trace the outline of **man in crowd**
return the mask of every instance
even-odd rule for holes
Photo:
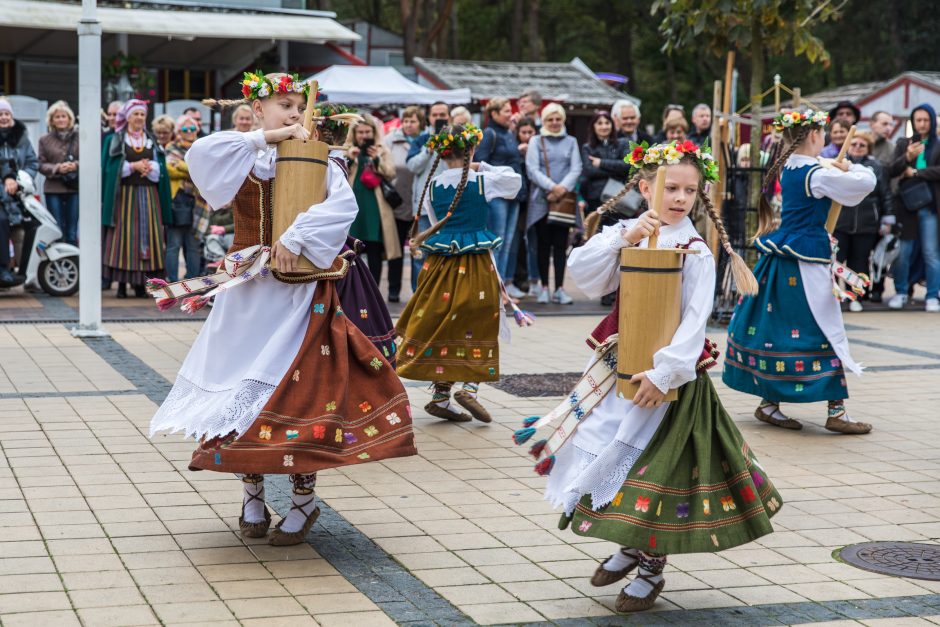
[[[710,107],[704,103],[699,103],[693,108],[691,117],[692,127],[692,131],[687,138],[697,145],[701,146],[704,142],[710,138],[712,119],[712,113]]]
[[[888,164],[892,158],[895,148],[894,141],[890,139],[895,126],[895,121],[892,115],[884,111],[877,111],[872,116],[870,122],[871,129],[876,139],[871,154],[883,164]]]
[[[643,141],[652,142],[652,137],[643,130],[640,124],[641,120],[641,114],[639,105],[629,100],[618,100],[614,104],[611,110],[611,115],[618,127],[617,132],[618,137],[624,139],[628,142],[642,143]]]
[[[529,89],[524,92],[518,97],[517,102],[518,112],[514,113],[511,119],[512,127],[522,118],[526,117],[534,121],[537,130],[541,129],[541,125],[540,112],[542,104],[542,96],[536,89]]]
[[[861,116],[860,109],[848,100],[838,102],[834,108],[829,111],[830,121],[837,120],[842,120],[851,126],[857,124]]]
[[[112,101],[108,106],[106,112],[106,118],[107,126],[103,129],[103,133],[106,134],[113,132],[115,127],[117,113],[123,105],[123,101]]]

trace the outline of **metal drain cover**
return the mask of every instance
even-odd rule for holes
[[[895,576],[919,579],[940,581],[940,545],[899,542],[871,542],[850,545],[839,551],[839,558],[850,565],[869,571]]]
[[[489,385],[513,395],[523,397],[565,396],[570,393],[582,375],[580,372],[560,373],[524,374],[502,375],[499,381],[489,383]]]

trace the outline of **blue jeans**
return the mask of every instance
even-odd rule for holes
[[[78,245],[78,220],[79,204],[78,193],[71,192],[67,193],[49,193],[45,195],[47,208],[54,217],[63,233],[63,241],[74,245]]]
[[[418,259],[412,257],[412,269],[411,278],[412,294],[416,291],[418,275],[422,267],[425,260],[424,258]],[[426,215],[422,215],[419,220],[419,224],[418,233],[423,232],[431,227],[431,223],[429,217]]]
[[[919,210],[918,214],[919,234],[919,241],[926,270],[927,298],[937,298],[940,291],[940,240],[938,240],[938,217],[935,209],[932,207]],[[911,258],[916,241],[912,240],[902,240],[900,254],[892,269],[896,293],[907,295],[910,286],[909,281]]]
[[[516,224],[519,212],[519,203],[514,200],[509,200],[502,198],[495,198],[489,202],[490,211],[488,221],[488,229],[503,239],[502,244],[494,253],[497,271],[504,281],[508,281],[513,278],[509,273],[511,268],[509,262],[513,241],[516,231]]]
[[[526,231],[527,263],[528,277],[530,282],[539,281],[540,277],[538,263],[538,240],[535,227],[534,225],[529,227]]]
[[[201,244],[191,226],[166,226],[167,237],[166,260],[166,272],[169,282],[179,281],[179,255],[182,248],[185,261],[187,279],[199,276],[202,260]]]

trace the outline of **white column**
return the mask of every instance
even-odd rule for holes
[[[79,57],[79,144],[80,163],[79,174],[80,231],[81,235],[80,252],[80,273],[79,324],[72,329],[72,335],[80,337],[108,336],[102,325],[101,286],[102,267],[101,262],[101,180],[102,176],[100,159],[101,147],[100,113],[101,109],[101,27],[96,16],[96,0],[83,0],[82,18],[78,25]]]

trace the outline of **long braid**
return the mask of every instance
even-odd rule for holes
[[[722,245],[729,257],[730,267],[735,284],[739,293],[747,295],[756,295],[760,287],[754,275],[741,256],[731,246],[730,240],[720,215],[702,185],[698,191],[698,198],[718,232]]]
[[[792,133],[792,137],[786,137],[793,128],[784,130],[784,138],[789,140],[789,146],[771,165],[763,181],[758,210],[758,229],[754,237],[759,237],[771,232],[775,227],[775,217],[773,209],[764,192],[770,190],[777,180],[784,165],[790,156],[796,151],[812,130],[810,126],[798,126]]]
[[[587,240],[594,236],[599,230],[600,221],[603,214],[609,211],[631,190],[637,186],[642,177],[640,172],[637,172],[616,195],[612,197],[602,205],[584,220],[585,238]]]
[[[241,98],[243,99],[204,99],[200,102],[207,107],[216,107],[223,109],[251,103],[248,99]]]
[[[416,237],[412,239],[411,248],[415,249],[444,226],[453,213],[462,196],[467,184],[470,167],[470,151],[464,152],[462,171],[462,175],[460,180],[454,197],[445,216],[434,224],[428,229]]]
[[[410,231],[409,238],[411,242],[409,247],[413,256],[417,249],[415,242],[419,232],[419,222],[421,213],[423,209],[425,198],[430,187],[435,173],[441,159],[440,154],[436,154],[430,170],[418,204],[414,220]]]

